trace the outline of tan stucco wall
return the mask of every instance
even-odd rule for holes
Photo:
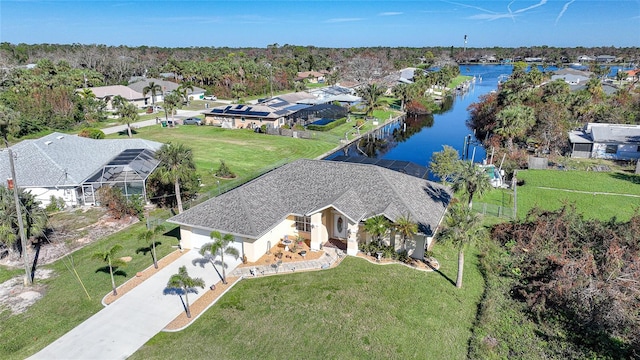
[[[294,216],[289,216],[289,217],[258,239],[252,242],[245,241],[245,254],[249,262],[255,262],[269,250],[269,247],[275,246],[283,239],[284,235],[294,236],[295,232],[295,225]]]

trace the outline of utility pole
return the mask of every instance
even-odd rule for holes
[[[12,178],[8,180],[8,185],[9,189],[13,189],[18,222],[20,239],[21,239],[22,255],[24,263],[25,273],[24,282],[24,286],[29,286],[32,282],[32,280],[29,268],[29,261],[27,251],[27,243],[24,228],[21,205],[19,198],[18,191],[18,186],[16,181],[16,177],[13,153],[10,147],[6,144],[7,146],[10,165],[11,174]]]

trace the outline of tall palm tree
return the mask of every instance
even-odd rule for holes
[[[362,98],[364,103],[365,103],[367,116],[371,116],[374,110],[378,108],[382,105],[380,100],[384,92],[384,89],[380,87],[376,83],[370,84],[364,86],[357,89],[357,94]]]
[[[148,229],[139,234],[138,239],[147,242],[151,241],[152,253],[152,257],[155,270],[158,268],[156,250],[156,236],[164,232],[165,230],[164,226],[160,225],[156,225],[153,229]]]
[[[180,289],[184,292],[187,318],[191,318],[191,314],[190,309],[188,298],[188,293],[192,288],[197,287],[204,288],[205,282],[200,278],[191,278],[188,273],[186,266],[181,266],[177,274],[172,275],[167,284],[167,288],[173,288]]]
[[[119,244],[115,244],[110,248],[100,252],[93,253],[91,257],[93,259],[101,260],[107,263],[108,265],[112,286],[114,296],[117,296],[117,289],[115,284],[114,275],[114,268],[116,269],[127,264],[121,259],[115,257],[117,253],[121,251],[124,248]]]
[[[406,250],[406,240],[414,235],[418,232],[418,226],[415,222],[411,221],[409,214],[402,216],[395,221],[394,226],[402,237],[403,245],[403,250]]]
[[[395,96],[401,99],[401,110],[404,110],[406,102],[408,101],[411,95],[410,84],[401,83],[396,85],[392,88],[394,95]]]
[[[143,88],[142,91],[143,96],[146,96],[149,92],[151,95],[152,101],[153,111],[156,112],[156,108],[155,103],[157,94],[161,92],[162,88],[160,84],[156,84],[155,82],[149,82],[148,85]]]
[[[170,93],[164,96],[165,119],[168,120],[168,115],[170,112],[172,121],[173,121],[174,117],[174,110],[181,107],[182,102],[182,98],[179,92],[174,90]]]
[[[201,246],[200,253],[201,255],[205,256],[208,251],[211,255],[211,261],[215,269],[215,265],[213,261],[217,253],[219,252],[221,257],[222,277],[223,284],[227,284],[226,277],[226,273],[225,268],[227,267],[224,261],[224,253],[235,257],[236,261],[240,255],[237,249],[228,245],[234,241],[234,237],[230,234],[225,234],[223,237],[220,232],[216,231],[212,231],[210,234],[210,238],[214,241],[205,244]]]
[[[446,241],[451,241],[458,249],[458,268],[456,282],[456,287],[461,289],[463,281],[464,259],[464,249],[466,245],[486,236],[485,231],[481,223],[481,219],[479,215],[463,204],[458,202],[454,204],[450,207],[445,220],[445,228],[441,234],[441,238]]]
[[[385,216],[381,215],[377,215],[367,219],[364,224],[365,231],[372,235],[373,238],[381,245],[383,235],[388,231],[391,225],[389,221]]]
[[[185,179],[189,178],[195,171],[195,163],[193,157],[193,153],[192,149],[180,143],[174,144],[170,142],[163,145],[156,153],[156,158],[161,161],[157,171],[160,179],[164,184],[174,183],[175,196],[179,214],[183,211],[180,187],[181,182]]]
[[[470,161],[464,161],[460,160],[457,166],[457,170],[453,177],[453,189],[455,192],[462,191],[468,196],[468,207],[471,208],[473,198],[476,194],[481,195],[492,188],[489,177],[485,171]]]
[[[176,89],[181,95],[184,101],[188,106],[189,104],[189,96],[188,98],[189,91],[193,92],[194,88],[193,82],[189,81],[185,81]]]
[[[509,139],[507,143],[509,151],[513,151],[513,138],[524,135],[529,129],[535,125],[536,120],[534,110],[528,106],[520,105],[510,105],[501,110],[496,116],[497,124],[496,133]]]

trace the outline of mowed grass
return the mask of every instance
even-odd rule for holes
[[[173,357],[190,358],[259,359],[465,359],[478,304],[484,288],[483,277],[478,269],[477,253],[473,248],[466,253],[464,287],[457,290],[449,279],[455,279],[457,268],[457,252],[452,246],[439,244],[433,249],[440,262],[442,273],[417,271],[401,265],[376,265],[359,258],[347,257],[338,267],[328,270],[242,280],[188,328],[178,333],[159,333],[130,358],[133,359],[159,359]]]
[[[619,221],[626,221],[630,219],[636,209],[640,208],[640,175],[623,172],[562,171],[552,170],[527,170],[517,172],[517,180],[524,180],[524,185],[517,187],[517,213],[519,218],[524,218],[531,208],[537,207],[548,210],[555,210],[566,204],[575,204],[578,212],[589,218],[608,220],[615,216]],[[477,200],[483,202],[510,207],[513,207],[513,192],[509,190],[494,190]]]
[[[255,175],[256,171],[276,164],[280,164],[302,158],[315,158],[336,147],[338,142],[330,142],[260,134],[249,130],[235,129],[226,129],[210,126],[191,126],[187,125],[174,128],[163,128],[159,126],[144,127],[136,130],[135,138],[141,138],[165,143],[169,142],[182,143],[193,149],[198,174],[206,190],[214,188],[218,179],[214,178],[213,173],[219,168],[221,159],[240,179],[248,179]],[[108,138],[126,138],[126,136],[115,134]],[[223,184],[230,181],[226,180],[220,180]]]
[[[117,243],[125,247],[117,256],[131,256],[132,260],[126,266],[119,269],[119,273],[115,276],[116,284],[120,285],[140,271],[152,265],[152,259],[149,253],[135,252],[140,249],[149,245],[137,239],[138,234],[145,229],[145,223],[138,223],[120,232],[114,234],[97,243],[91,244],[73,253],[73,267],[70,258],[59,260],[50,265],[40,267],[55,272],[51,278],[42,280],[36,279],[34,286],[37,290],[44,290],[44,296],[34,304],[25,313],[13,315],[7,308],[0,308],[0,359],[23,359],[33,354],[63,335],[89,317],[103,308],[100,300],[111,291],[110,275],[103,270],[106,264],[101,261],[91,259],[91,255],[96,252],[101,252]],[[158,239],[161,243],[157,248],[158,257],[162,257],[176,249],[171,247],[178,244],[177,238],[169,236],[162,236]],[[88,298],[73,271],[74,267],[92,299]]]

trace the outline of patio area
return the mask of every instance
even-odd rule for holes
[[[317,251],[310,251],[310,240],[298,241],[294,236],[282,239],[257,261],[239,265],[231,274],[231,276],[240,276],[249,277],[299,271],[325,269],[330,268],[346,255],[344,251],[336,247],[330,242],[323,244],[322,249]]]

